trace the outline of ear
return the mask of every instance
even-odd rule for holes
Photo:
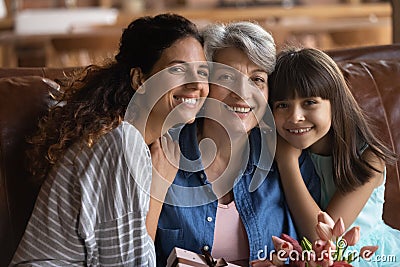
[[[137,90],[141,87],[145,80],[144,75],[141,69],[142,68],[136,67],[138,68],[132,68],[130,71],[131,82],[131,86],[137,93],[141,93]],[[140,91],[142,91],[141,89]]]

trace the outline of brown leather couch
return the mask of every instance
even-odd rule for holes
[[[7,266],[18,244],[30,215],[39,188],[30,182],[30,176],[24,166],[25,159],[24,152],[28,146],[26,139],[35,131],[38,120],[52,103],[49,92],[54,92],[54,88],[43,81],[42,77],[53,79],[61,77],[72,70],[38,68],[30,69],[17,68],[13,69],[0,69],[0,232],[0,266]],[[350,84],[353,92],[361,106],[376,122],[376,131],[383,140],[398,153],[400,153],[400,44],[383,46],[367,47],[333,51],[327,51],[339,64]],[[398,210],[400,203],[400,172],[399,161],[394,167],[389,165],[386,186],[384,213],[383,218],[391,226],[400,229],[400,214]]]

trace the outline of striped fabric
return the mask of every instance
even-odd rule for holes
[[[145,219],[148,210],[151,175],[151,163],[150,152],[141,135],[134,127],[124,122],[119,127],[102,137],[92,148],[73,146],[52,170],[41,189],[33,212],[24,235],[10,266],[21,264],[20,266],[155,266],[155,258],[154,245],[146,230]]]

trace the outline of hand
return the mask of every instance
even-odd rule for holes
[[[255,267],[278,267],[272,263],[268,260],[255,260],[251,262],[250,261],[250,266]],[[280,266],[282,266],[281,264]]]
[[[179,165],[180,156],[180,152],[179,145],[177,141],[173,141],[171,136],[167,133],[155,141],[150,147],[151,156],[153,168],[152,177],[152,196],[159,200],[163,200],[165,196],[166,192],[173,181],[176,175]],[[158,195],[161,193],[162,195]]]
[[[278,134],[277,135],[277,143],[275,155],[275,159],[278,164],[282,164],[292,162],[291,160],[295,160],[297,162],[299,157],[300,157],[302,150],[297,148],[293,146]]]
[[[288,256],[292,255],[301,255],[302,251],[301,245],[299,244],[297,240],[293,238],[286,234],[282,233],[280,237],[273,236],[272,238],[274,246],[274,252],[268,255],[273,257],[268,260],[262,260],[261,259],[250,262],[250,265],[253,267],[285,266],[296,267],[305,267],[305,263],[301,261],[294,260],[290,260],[289,264],[286,264],[286,260],[291,257]],[[291,252],[295,252],[294,254]]]

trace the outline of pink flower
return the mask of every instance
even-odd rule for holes
[[[343,235],[343,239],[346,240],[348,246],[352,246],[356,244],[358,241],[360,237],[360,228],[359,226],[355,226],[352,228]]]
[[[345,233],[345,228],[343,220],[340,216],[339,218],[334,225],[332,232],[332,233],[334,237],[338,237],[342,235],[343,235],[344,231]]]
[[[318,222],[322,222],[329,225],[332,229],[334,227],[335,223],[333,219],[325,212],[324,211],[320,211],[318,214],[317,218]]]
[[[315,254],[320,255],[321,251],[324,250],[325,244],[326,246],[327,241],[321,240],[316,240],[313,245],[313,250],[317,253]]]
[[[331,239],[332,237],[332,228],[327,224],[322,222],[318,222],[318,223],[316,226],[316,232],[318,236],[321,240],[327,241]]]
[[[325,245],[324,248],[324,249],[328,251],[335,250],[336,250],[336,246],[335,243],[330,240],[328,240]]]
[[[286,234],[282,233],[281,236],[282,239],[292,244],[294,250],[296,250],[296,251],[301,253],[302,252],[302,248],[298,241],[290,236]]]
[[[290,251],[294,250],[293,249],[293,245],[291,243],[284,240],[278,237],[274,236],[272,236],[272,240],[274,244],[275,249],[278,251],[282,250],[286,252],[287,254],[288,255]]]
[[[364,259],[370,259],[375,252],[376,252],[379,247],[377,246],[365,246],[361,248],[360,253],[360,257],[362,257]]]
[[[330,247],[326,249],[326,245],[325,248],[322,252],[321,255],[322,262],[321,260],[321,265],[324,266],[331,266],[333,263],[332,251]]]
[[[281,236],[281,238],[285,241],[289,242],[293,247],[293,251],[297,251],[299,255],[301,254],[303,250],[301,246],[297,240],[286,234],[282,233]],[[306,265],[307,264],[303,261],[299,260],[292,260],[289,262],[289,266],[292,267],[305,267]]]

